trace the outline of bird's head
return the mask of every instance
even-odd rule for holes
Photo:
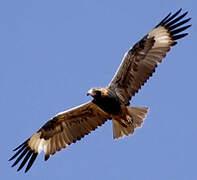
[[[105,88],[92,88],[88,91],[87,95],[90,95],[94,98],[98,98],[108,96],[108,90]]]

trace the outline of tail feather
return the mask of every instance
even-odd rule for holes
[[[131,122],[127,121],[129,122],[124,121],[127,125],[126,127],[122,125],[117,120],[113,119],[113,135],[114,139],[116,139],[122,137],[127,136],[134,133],[134,129],[137,128],[141,127],[143,122],[146,117],[148,110],[148,108],[144,107],[127,107],[127,117],[133,121]]]

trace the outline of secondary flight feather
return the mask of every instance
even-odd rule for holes
[[[192,18],[183,18],[188,14],[186,12],[180,15],[182,9],[181,9],[173,14],[169,13],[161,22],[130,49],[125,55],[120,66],[112,80],[106,88],[93,88],[89,90],[87,94],[93,97],[93,100],[72,109],[62,112],[58,114],[50,120],[28,139],[23,143],[13,150],[17,152],[8,160],[16,159],[12,166],[12,167],[21,162],[17,170],[20,170],[27,164],[25,171],[26,172],[30,169],[36,158],[40,152],[44,151],[45,155],[45,160],[48,160],[50,156],[87,135],[103,124],[108,120],[113,120],[113,135],[114,139],[130,135],[134,133],[135,128],[141,127],[148,111],[148,107],[129,107],[131,98],[135,95],[155,71],[155,69],[165,56],[172,46],[177,45],[177,40],[184,37],[189,33],[181,33],[192,25],[184,25]]]

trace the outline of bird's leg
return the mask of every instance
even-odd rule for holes
[[[133,122],[133,120],[132,116],[126,115],[126,121],[130,124],[134,123]]]
[[[127,128],[128,126],[124,119],[119,119],[118,121],[123,127]]]

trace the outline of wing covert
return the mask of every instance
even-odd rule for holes
[[[116,93],[120,99],[124,104],[129,105],[129,100],[130,102],[132,95],[133,97],[152,75],[155,71],[158,64],[162,62],[162,60],[166,55],[166,54],[170,49],[173,46],[177,43],[176,40],[182,38],[188,34],[186,33],[179,34],[191,26],[192,25],[181,26],[188,22],[191,18],[186,19],[182,20],[187,14],[187,12],[179,16],[178,15],[181,11],[181,9],[171,16],[171,13],[166,16],[156,27],[145,36],[128,51],[125,55],[115,75],[110,83],[108,87],[116,92]]]
[[[45,160],[48,160],[50,156],[61,150],[63,148],[65,148],[72,143],[74,143],[79,140],[92,131],[106,122],[108,118],[108,115],[92,102],[87,103],[69,110],[58,114],[49,121],[34,134],[27,140],[15,149],[16,153],[8,160],[12,160],[17,158],[12,167],[22,160],[21,164],[17,170],[18,171],[23,168],[23,167],[27,162],[27,166],[25,172],[29,170],[36,158],[38,154],[43,150],[45,154]]]

